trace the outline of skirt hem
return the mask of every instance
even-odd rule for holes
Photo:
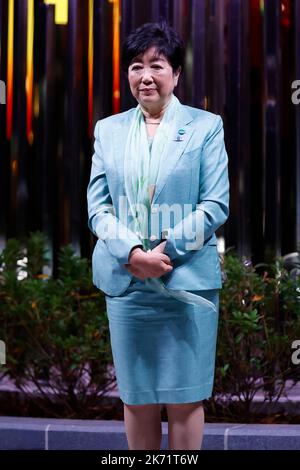
[[[120,397],[124,404],[132,405],[149,404],[185,403],[200,401],[210,398],[212,395],[212,385],[210,383],[204,386],[188,388],[174,389],[149,390],[133,392],[127,391],[120,392]]]

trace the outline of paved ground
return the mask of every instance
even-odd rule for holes
[[[128,450],[124,426],[123,422],[117,421],[63,420],[32,418],[0,417],[0,450],[94,450]],[[229,424],[206,424],[204,433],[203,448],[205,450],[300,450],[300,425],[281,425]],[[167,449],[167,423],[163,423],[163,430],[162,449]]]

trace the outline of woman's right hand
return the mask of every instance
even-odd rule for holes
[[[154,250],[146,252],[140,248],[136,246],[131,252],[129,259],[129,264],[125,264],[125,267],[135,276],[143,280],[147,278],[158,278],[167,273],[171,272],[173,268],[170,258],[165,254],[159,251],[154,251]]]

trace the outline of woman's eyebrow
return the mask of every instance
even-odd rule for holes
[[[150,62],[154,62],[161,61],[165,62],[165,59],[160,57],[155,57],[157,58],[152,58],[151,57]],[[143,63],[143,60],[141,58],[137,58],[133,60],[132,63],[132,64],[137,62],[139,63]]]
[[[160,57],[155,57],[157,58],[153,58],[149,61],[151,62],[158,61],[165,61],[165,59]]]

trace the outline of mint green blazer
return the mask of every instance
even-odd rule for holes
[[[180,111],[176,117],[175,130],[183,129],[182,140],[177,139],[178,133],[169,136],[167,158],[162,162],[152,202],[152,212],[158,212],[160,206],[176,204],[183,208],[190,207],[188,216],[182,209],[182,220],[170,220],[169,226],[165,227],[163,220],[156,223],[157,240],[151,240],[151,249],[159,243],[160,233],[167,230],[167,241],[164,252],[169,256],[173,264],[173,271],[161,277],[168,289],[199,290],[222,288],[220,264],[215,231],[226,222],[229,214],[229,195],[228,158],[224,142],[223,123],[220,116],[200,109],[180,104]],[[123,174],[124,152],[127,136],[135,107],[125,112],[110,116],[96,123],[94,135],[95,139],[90,178],[87,190],[88,212],[88,226],[98,239],[94,249],[92,258],[93,282],[100,290],[111,296],[118,296],[126,290],[133,276],[124,266],[133,247],[141,244],[140,239],[130,228],[130,216],[125,216],[124,203],[126,199]],[[202,211],[203,225],[203,243],[196,249],[188,249],[196,236],[187,239],[186,233],[193,233],[192,228],[199,211]]]

